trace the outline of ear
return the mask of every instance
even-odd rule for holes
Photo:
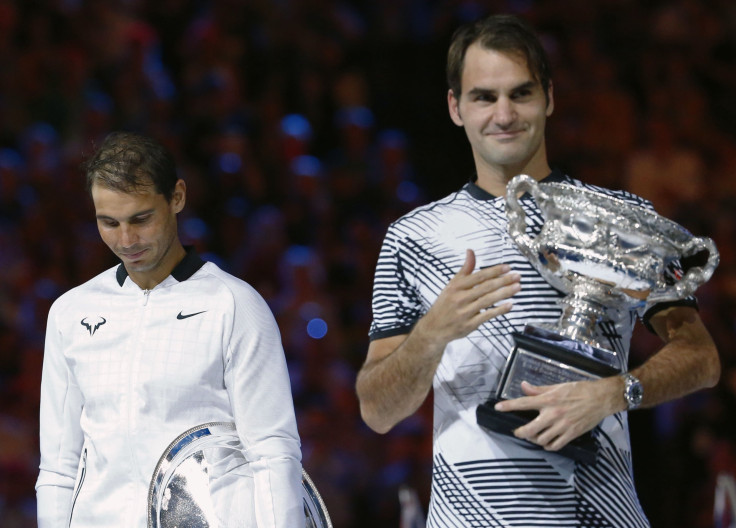
[[[547,105],[546,114],[547,117],[551,116],[553,112],[554,108],[553,85],[551,80],[550,79],[548,90],[548,99],[549,101]]]
[[[449,89],[448,92],[447,97],[449,113],[452,120],[456,125],[461,127],[465,125],[460,114],[459,105],[459,99],[455,97],[455,95],[452,89]]]
[[[186,183],[181,178],[176,182],[171,201],[171,206],[175,214],[177,214],[182,211],[185,205],[186,201]]]

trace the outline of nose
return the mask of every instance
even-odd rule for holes
[[[136,243],[138,239],[137,231],[134,227],[124,224],[120,224],[120,243],[123,248],[127,248],[132,246]]]
[[[501,127],[508,127],[516,120],[516,114],[513,102],[507,97],[499,97],[495,104],[494,113],[494,120],[497,125]]]

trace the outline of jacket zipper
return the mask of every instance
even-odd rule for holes
[[[86,473],[87,448],[85,448],[83,452],[82,460],[82,464],[80,476],[79,483],[75,491],[70,512],[69,517],[69,528],[71,526],[75,505],[85,479]]]

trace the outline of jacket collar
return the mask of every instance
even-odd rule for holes
[[[175,267],[171,272],[171,276],[178,281],[182,282],[188,279],[202,267],[205,263],[197,253],[193,246],[185,246],[186,253],[184,257]],[[122,263],[116,268],[116,277],[118,284],[122,287],[129,274]]]
[[[474,198],[481,200],[492,200],[498,198],[481,188],[476,184],[477,178],[477,174],[474,174],[469,181],[464,187]],[[548,176],[543,179],[540,183],[571,183],[571,178],[558,169],[554,168]]]

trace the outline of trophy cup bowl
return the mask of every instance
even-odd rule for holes
[[[540,183],[525,174],[513,178],[507,186],[506,205],[509,235],[522,253],[549,284],[566,295],[558,301],[563,313],[554,325],[528,325],[523,332],[513,333],[515,347],[509,356],[494,396],[478,408],[478,422],[485,427],[508,434],[534,416],[520,413],[498,413],[492,408],[496,401],[524,396],[519,385],[525,380],[535,385],[546,385],[572,381],[597,379],[626,371],[624,359],[596,339],[595,327],[610,309],[627,311],[648,303],[674,301],[685,298],[710,279],[720,259],[712,239],[694,236],[680,225],[648,209],[605,194],[567,184]],[[527,233],[526,215],[518,197],[527,192],[543,212],[544,224],[535,238]],[[590,434],[571,443],[563,453],[582,461],[591,462],[595,456],[595,445]],[[679,271],[680,260],[708,252],[706,264],[691,267],[684,274]]]
[[[184,432],[169,445],[160,458],[154,471],[148,493],[148,528],[256,528],[253,499],[254,481],[233,422],[211,422],[194,427]],[[332,528],[332,524],[322,498],[306,471],[302,469],[302,497],[306,521],[305,528]]]

